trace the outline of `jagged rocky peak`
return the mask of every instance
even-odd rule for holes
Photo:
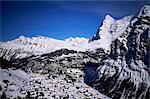
[[[134,61],[135,65],[137,62],[135,62],[141,60],[144,64],[146,66],[138,66],[142,68],[148,67],[150,66],[149,64],[150,56],[149,58],[150,49],[149,51],[150,39],[150,6],[146,5],[141,9],[141,10],[137,18],[136,16],[131,23],[130,29],[131,28],[132,28],[131,32],[133,33],[130,33],[127,39],[128,40],[127,44],[128,48],[128,53],[126,57],[137,61]],[[132,63],[130,60],[129,63]],[[150,74],[150,71],[149,72]]]
[[[144,5],[139,14],[139,16],[144,16],[142,17],[146,16],[144,17],[149,16],[150,16],[150,5]]]
[[[148,11],[144,9],[148,9],[150,6],[145,5],[141,10],[139,14],[132,19],[130,24],[129,26],[123,34],[122,36],[118,37],[118,39],[113,42],[112,47],[111,45],[112,49],[112,51],[111,52],[117,56],[115,57],[120,57],[121,54],[122,58],[124,56],[128,57],[127,59],[131,60],[132,57],[133,59],[134,60],[141,60],[147,65],[149,64],[145,62],[148,62],[149,57],[148,56],[149,47],[148,47],[150,43],[149,41],[150,35],[150,26],[149,28],[150,22],[150,16],[149,14],[150,8],[149,11]],[[141,14],[142,11],[145,14]],[[119,51],[116,51],[117,50]]]
[[[141,10],[137,16],[134,16],[130,23],[125,30],[122,35],[115,40],[113,42],[111,45],[111,49],[110,54],[107,58],[103,60],[97,70],[99,76],[97,80],[91,85],[102,93],[109,96],[114,99],[149,99],[150,95],[149,96],[150,90],[150,69],[149,64],[150,56],[149,58],[150,49],[149,51],[150,39],[150,19],[149,10],[150,12],[149,6],[145,5]]]
[[[90,37],[89,42],[91,42],[95,40],[97,40],[101,38],[100,35],[100,31],[101,31],[105,32],[107,28],[108,30],[109,28],[111,23],[115,21],[115,19],[113,19],[110,15],[106,15],[104,20],[103,21],[102,25],[101,25],[97,31],[96,35],[94,35],[91,39]]]
[[[118,38],[118,37],[122,35],[122,34],[126,29],[129,24],[131,19],[133,16],[128,16],[121,19],[116,20],[109,15],[106,15],[106,16],[101,26],[100,27],[97,31],[96,35],[94,35],[90,40],[89,38],[89,42],[97,41],[98,42],[102,44],[105,43],[105,49],[108,50],[109,50],[109,48],[112,42]]]
[[[89,42],[96,40],[98,40],[102,38],[104,37],[102,36],[109,36],[109,33],[112,37],[112,33],[113,34],[117,35],[117,33],[119,37],[120,35],[118,33],[120,30],[122,33],[123,29],[124,31],[125,29],[129,24],[130,21],[133,16],[131,15],[132,16],[127,16],[123,18],[116,20],[112,17],[110,15],[106,15],[104,20],[103,21],[102,25],[101,25],[97,31],[96,35],[94,35],[90,40],[89,38]]]
[[[126,17],[122,19],[118,20],[113,19],[110,15],[106,15],[106,16],[101,27],[99,28],[97,33],[95,37],[94,35],[93,38],[89,40],[91,42],[89,43],[87,38],[80,38],[78,37],[74,38],[70,38],[63,40],[59,40],[51,38],[41,36],[31,37],[27,37],[21,36],[18,38],[14,40],[9,41],[0,43],[0,48],[1,54],[0,52],[0,57],[2,57],[5,59],[9,60],[13,58],[21,58],[28,57],[32,55],[39,55],[52,52],[60,49],[65,48],[72,50],[81,51],[86,51],[88,50],[93,51],[99,48],[101,48],[105,50],[106,53],[108,51],[113,40],[114,40],[119,36],[121,35],[122,31],[124,31],[128,24],[131,17]]]
[[[150,6],[145,5],[141,10],[137,16],[128,16],[121,19],[116,20],[109,15],[106,16],[101,26],[95,36],[93,36],[90,40],[83,38],[70,38],[63,41],[41,36],[31,38],[22,36],[17,39],[11,41],[5,42],[0,43],[0,68],[0,83],[3,85],[0,85],[0,95],[2,95],[2,91],[6,92],[10,98],[16,97],[15,93],[23,97],[27,94],[27,95],[34,96],[38,95],[42,93],[47,97],[51,97],[58,98],[53,95],[58,95],[65,98],[93,98],[100,98],[104,99],[101,94],[95,91],[90,87],[85,84],[87,84],[98,90],[100,92],[114,99],[149,99],[150,87],[150,67],[149,62],[150,58],[149,54],[150,52],[149,48],[150,44]],[[104,49],[108,49],[110,46],[110,54],[104,52]],[[88,50],[93,48],[97,49],[96,51]],[[18,70],[12,70],[12,66],[15,69],[20,69]],[[19,73],[24,75],[18,75]],[[62,94],[67,96],[62,96]],[[64,90],[66,91],[64,94]],[[26,71],[27,73],[23,72]]]

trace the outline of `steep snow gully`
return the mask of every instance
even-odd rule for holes
[[[69,38],[63,41],[41,36],[31,38],[22,36],[14,40],[4,42],[0,42],[0,98],[7,99],[7,98],[28,99],[68,99],[133,99],[150,99],[150,5],[144,5],[142,9],[139,12],[139,13],[133,16],[128,16],[118,20],[116,20],[109,15],[106,15],[103,22],[94,36],[89,39],[76,37],[77,38]]]

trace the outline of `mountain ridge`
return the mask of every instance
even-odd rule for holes
[[[40,55],[46,53],[52,52],[60,49],[65,48],[72,50],[81,51],[93,51],[97,49],[98,48],[102,48],[106,53],[109,49],[110,51],[110,46],[111,42],[115,40],[115,39],[121,35],[121,32],[116,32],[117,30],[111,33],[109,32],[115,29],[120,28],[115,26],[122,26],[122,28],[127,26],[129,24],[129,20],[130,20],[132,16],[125,17],[121,19],[117,20],[113,19],[110,15],[106,15],[105,19],[102,26],[99,28],[102,28],[102,32],[103,30],[105,31],[101,34],[108,34],[103,36],[102,35],[101,39],[91,41],[91,39],[77,37],[75,38],[70,37],[70,38],[63,40],[59,40],[42,36],[32,37],[31,38],[23,36],[23,35],[16,39],[10,41],[2,42],[0,44],[1,52],[0,56],[2,56],[4,55],[5,59],[9,60],[15,53],[12,53],[11,55],[11,52],[15,52],[15,50],[17,54],[18,52],[18,56],[15,57],[18,58],[22,58],[27,56],[36,55]],[[111,21],[108,19],[112,19],[113,21],[113,25],[107,30],[109,31],[105,33],[106,29],[105,25],[109,26],[108,21]],[[104,30],[103,28],[104,26]],[[100,33],[99,35],[101,35]],[[5,53],[5,55],[3,54]],[[114,35],[115,34],[117,35]],[[106,44],[103,44],[104,43]],[[10,58],[9,56],[10,55]]]
[[[146,5],[140,10],[138,15],[126,17],[122,19],[118,20],[113,19],[111,16],[107,15],[100,29],[93,38],[98,36],[96,40],[94,39],[74,38],[70,38],[63,41],[45,37],[40,36],[38,37],[27,38],[22,36],[19,38],[8,42],[0,43],[0,52],[1,50],[0,58],[2,58],[3,64],[0,64],[0,73],[7,76],[6,78],[0,77],[2,80],[0,82],[0,96],[5,92],[9,97],[16,97],[13,93],[18,93],[16,94],[22,97],[51,97],[55,98],[59,97],[72,98],[78,97],[79,98],[99,98],[126,99],[148,99],[150,90],[150,69],[149,64],[150,56],[150,26],[150,5]],[[16,72],[27,75],[32,81],[22,80],[22,77],[19,77]],[[21,85],[11,79],[14,77],[17,81],[21,81]],[[46,84],[54,85],[51,90]],[[96,95],[97,91],[91,91],[97,89],[101,94]],[[61,95],[65,91],[65,96]],[[51,46],[45,45],[49,43]],[[34,50],[30,50],[32,46]],[[54,92],[59,89],[59,92]],[[42,78],[43,79],[39,79],[38,76]],[[105,33],[110,35],[104,35]],[[10,81],[13,84],[9,84]],[[9,90],[13,90],[12,93]],[[58,86],[55,85],[57,82]],[[50,92],[51,94],[46,93]],[[46,50],[42,50],[45,48]],[[35,81],[37,80],[41,82]],[[44,52],[37,52],[42,51]],[[13,65],[9,66],[6,65]],[[12,76],[9,75],[16,75]],[[39,90],[35,89],[38,88]],[[7,90],[8,92],[4,91]]]
[[[109,56],[105,59],[102,62],[99,66],[97,70],[99,75],[99,78],[91,85],[102,93],[114,99],[118,98],[129,99],[138,99],[136,98],[144,99],[148,99],[150,96],[149,97],[150,87],[150,80],[149,61],[150,59],[149,54],[150,52],[149,47],[150,41],[149,43],[150,37],[149,35],[150,31],[150,26],[149,28],[150,22],[150,15],[149,17],[150,10],[150,6],[144,6],[139,13],[139,15],[135,16],[131,21],[131,23],[127,28],[123,35],[114,41],[111,45],[111,51]]]

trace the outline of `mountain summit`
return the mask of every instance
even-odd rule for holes
[[[145,5],[139,12],[136,16],[128,16],[121,19],[116,20],[109,15],[106,16],[103,22],[99,28],[97,32],[93,37],[89,39],[76,37],[77,38],[69,38],[65,40],[58,40],[51,38],[40,36],[30,38],[22,36],[14,40],[5,42],[0,42],[0,94],[1,98],[28,98],[26,99],[35,98],[52,98],[56,99],[58,98],[75,99],[73,98],[82,99],[111,99],[149,99],[150,87],[150,66],[149,62],[150,58],[150,5]]]
[[[129,25],[125,30],[120,37],[119,37],[111,44],[111,48],[110,55],[105,59],[101,62],[97,70],[99,76],[95,82],[91,84],[91,85],[102,93],[111,97],[115,99],[148,99],[150,96],[149,97],[150,89],[150,73],[149,69],[150,64],[149,63],[150,58],[149,56],[150,50],[149,44],[150,46],[150,35],[149,37],[150,31],[150,18],[149,14],[150,10],[150,6],[146,5],[145,5],[137,16],[134,16]]]
[[[109,15],[106,15],[106,16],[102,24],[98,30],[97,31],[96,35],[95,35],[88,41],[91,42],[97,40],[97,42],[101,43],[99,44],[105,43],[104,46],[105,44],[105,49],[109,49],[111,43],[116,39],[118,39],[116,38],[122,35],[122,34],[126,29],[129,24],[131,19],[133,16],[128,16],[121,19],[116,20]]]

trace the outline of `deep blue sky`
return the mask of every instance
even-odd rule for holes
[[[17,38],[21,35],[30,36],[42,35],[58,39],[64,39],[72,36],[73,37],[84,37],[88,38],[95,34],[98,28],[106,14],[110,14],[112,16],[117,19],[129,15],[135,15],[140,9],[144,4],[149,4],[149,2],[147,1],[116,1],[109,1],[89,2],[85,1],[75,2],[62,2],[43,1],[45,2],[39,1],[31,1],[18,2],[12,1],[14,2],[10,2],[6,1],[8,2],[1,2],[1,24],[0,41],[4,41]]]

